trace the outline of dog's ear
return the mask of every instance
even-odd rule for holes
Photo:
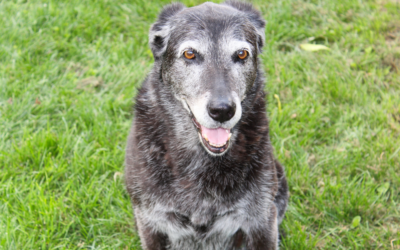
[[[249,19],[256,29],[257,30],[258,38],[257,44],[260,52],[265,42],[265,25],[266,23],[262,16],[260,12],[253,7],[252,4],[244,2],[227,0],[225,4],[245,13]]]
[[[166,49],[170,33],[171,27],[169,23],[169,20],[178,13],[186,7],[180,3],[174,3],[164,7],[162,11],[159,15],[158,20],[151,26],[149,34],[149,43],[155,60],[158,60],[162,56]]]

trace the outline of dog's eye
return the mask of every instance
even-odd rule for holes
[[[245,50],[242,50],[238,51],[238,58],[242,60],[246,59],[248,55],[248,52]]]
[[[193,59],[195,58],[195,54],[193,50],[188,50],[184,52],[184,57],[188,59]]]

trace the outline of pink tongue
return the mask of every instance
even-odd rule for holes
[[[219,128],[215,129],[210,129],[205,127],[201,125],[202,136],[208,139],[209,142],[215,144],[226,144],[224,143],[228,140],[230,132],[228,129]]]

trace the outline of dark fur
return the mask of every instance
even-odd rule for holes
[[[242,103],[243,114],[240,120],[233,129],[235,137],[228,152],[222,156],[212,156],[204,150],[200,143],[192,149],[185,147],[181,137],[177,136],[176,127],[183,126],[192,134],[197,134],[188,113],[174,95],[171,85],[162,79],[163,66],[168,58],[162,48],[168,45],[165,37],[157,36],[149,42],[155,58],[155,63],[153,69],[143,84],[136,98],[135,117],[129,138],[126,153],[126,184],[135,212],[136,222],[144,249],[190,249],[206,249],[223,249],[258,249],[276,249],[279,234],[272,229],[274,221],[283,219],[288,199],[288,189],[283,168],[274,158],[270,140],[264,90],[264,81],[260,67]],[[244,196],[249,200],[248,217],[256,217],[260,225],[244,232],[241,228],[227,239],[218,234],[209,234],[215,222],[226,216],[236,214],[235,207]],[[167,207],[163,219],[172,225],[182,228],[192,228],[195,234],[175,240],[173,244],[168,235],[146,221],[144,214],[154,208],[157,204]],[[228,4],[245,13],[255,28],[263,28],[265,24],[260,15],[250,4],[230,2]],[[161,29],[169,19],[185,8],[179,4],[173,4],[163,10],[156,24],[152,26],[153,30]],[[258,217],[259,208],[265,208],[264,197],[275,197],[268,206],[268,218]],[[262,38],[257,38],[256,43],[259,51],[263,45]],[[262,65],[257,60],[256,65]]]

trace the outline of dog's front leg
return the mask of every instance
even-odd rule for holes
[[[145,223],[144,223],[142,218],[140,217],[140,213],[137,208],[137,210],[135,210],[135,219],[137,228],[141,241],[142,249],[145,250],[167,250],[168,244],[168,236],[159,232],[158,232]]]
[[[279,242],[278,238],[279,238],[278,224],[276,207],[272,205],[268,220],[264,225],[258,225],[257,227],[250,229],[248,233],[246,242],[247,250],[279,250],[279,245],[278,247]]]

